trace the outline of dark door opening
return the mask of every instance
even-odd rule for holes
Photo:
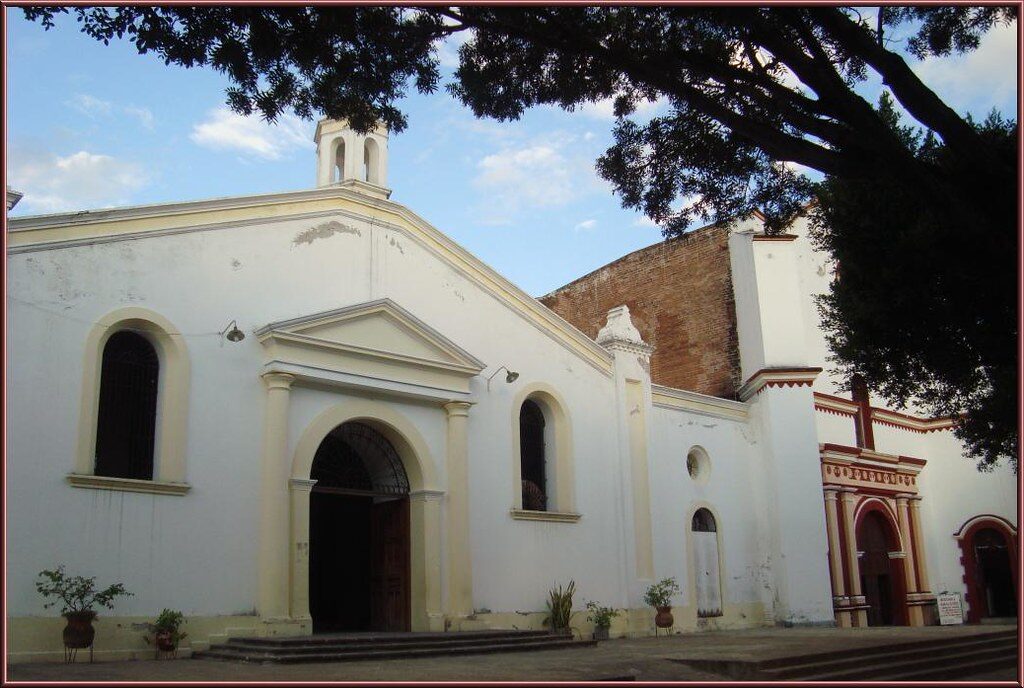
[[[314,459],[311,478],[317,480],[310,497],[309,601],[314,633],[362,631],[410,631],[410,573],[408,481],[399,457],[388,440],[373,428],[360,423],[346,423],[328,434],[321,444]]]
[[[974,535],[974,549],[978,572],[978,582],[985,611],[984,617],[1017,617],[1016,595],[1008,549],[1004,536],[994,529],[986,528]]]
[[[876,510],[865,515],[858,529],[857,538],[857,549],[863,553],[859,560],[861,587],[868,606],[867,615],[868,626],[882,626],[902,623],[899,607],[900,603],[896,581],[899,571],[887,554],[896,548],[890,544],[887,525]]]

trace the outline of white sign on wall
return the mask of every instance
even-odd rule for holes
[[[960,594],[957,593],[938,594],[936,598],[940,625],[963,624],[963,613]]]

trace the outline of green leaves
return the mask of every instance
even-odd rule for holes
[[[544,625],[550,625],[553,630],[563,630],[569,628],[572,606],[572,600],[575,588],[574,580],[570,582],[564,590],[561,585],[549,591],[549,597],[547,604],[549,615],[544,621]]]
[[[648,587],[644,595],[644,602],[654,608],[671,606],[671,598],[681,591],[674,577],[667,577]]]
[[[39,593],[46,598],[54,598],[49,602],[44,604],[44,608],[49,608],[59,603],[62,604],[62,614],[92,610],[94,606],[113,607],[113,600],[121,596],[132,596],[134,593],[127,592],[120,582],[99,591],[95,590],[95,577],[86,578],[81,576],[66,576],[63,564],[54,570],[44,570],[39,573],[36,588]]]

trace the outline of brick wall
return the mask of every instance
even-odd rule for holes
[[[605,323],[607,311],[621,304],[628,305],[634,323],[647,343],[655,347],[651,363],[652,381],[657,384],[733,399],[741,380],[728,243],[729,231],[723,228],[710,226],[629,254],[539,299],[545,305],[593,339]]]

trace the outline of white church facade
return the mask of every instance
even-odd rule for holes
[[[574,579],[579,611],[587,599],[626,611],[612,623],[612,636],[654,634],[653,610],[642,603],[646,586],[671,575],[682,585],[673,607],[676,631],[780,625],[933,624],[936,592],[964,594],[968,620],[1017,614],[1017,478],[1007,468],[980,474],[950,432],[951,422],[874,407],[867,395],[844,395],[823,370],[827,354],[811,298],[828,284],[801,226],[783,238],[763,236],[756,217],[738,224],[727,236],[741,383],[730,398],[660,384],[650,376],[652,351],[623,302],[605,311],[597,336],[589,336],[484,264],[409,209],[389,199],[386,131],[359,134],[328,120],[317,127],[317,188],[305,191],[9,219],[7,225],[7,618],[9,662],[62,658],[61,620],[34,591],[37,572],[58,566],[132,591],[96,620],[98,657],[149,657],[142,626],[166,607],[184,612],[192,650],[232,635],[304,634],[348,630],[457,630],[542,627],[548,590]],[[589,634],[585,610],[576,612],[572,625]]]

